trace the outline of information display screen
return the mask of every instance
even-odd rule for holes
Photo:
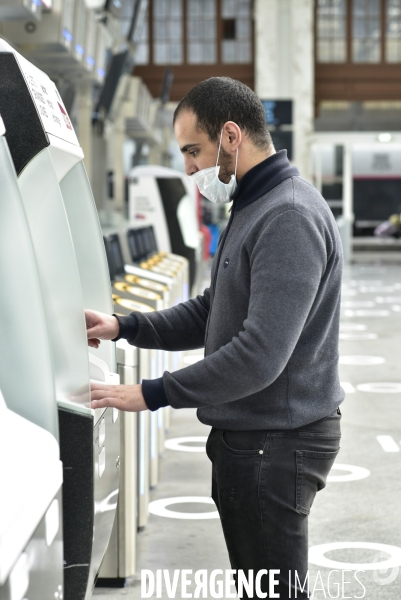
[[[293,104],[292,100],[262,100],[262,103],[265,109],[267,123],[272,126],[279,127],[282,125],[293,125]]]

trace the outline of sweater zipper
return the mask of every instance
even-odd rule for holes
[[[224,237],[221,242],[220,247],[218,252],[218,256],[216,268],[214,275],[213,281],[211,287],[211,292],[213,289],[213,298],[214,300],[214,295],[217,278],[222,254],[224,245],[226,241],[230,228],[234,218],[234,211],[232,211],[233,205],[230,210],[231,211],[230,218],[228,222]],[[205,342],[204,346],[206,351],[206,346],[210,319],[212,307],[213,302],[211,302],[207,323],[205,337]]]

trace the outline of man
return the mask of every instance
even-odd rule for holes
[[[243,572],[279,569],[278,586],[273,589],[282,598],[308,598],[307,591],[300,591],[308,571],[308,515],[317,490],[322,489],[339,449],[341,414],[338,407],[345,397],[338,379],[338,342],[342,264],[341,244],[336,223],[325,201],[313,187],[299,177],[298,170],[290,165],[285,151],[276,153],[267,129],[263,104],[247,86],[228,78],[211,78],[195,86],[180,102],[174,114],[174,131],[184,156],[186,173],[194,177],[202,193],[213,202],[233,201],[229,223],[221,237],[212,268],[210,287],[196,298],[164,311],[118,317],[86,311],[89,345],[97,346],[101,339],[126,338],[134,346],[175,351],[205,347],[205,358],[196,364],[136,386],[92,386],[92,407],[115,406],[123,410],[154,410],[169,404],[175,408],[196,407],[199,420],[212,427],[205,450],[212,463],[212,496],[218,508],[232,568]],[[261,590],[268,593],[268,578],[262,575]]]

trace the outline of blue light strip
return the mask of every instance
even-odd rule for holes
[[[69,42],[73,41],[73,37],[71,33],[66,29],[63,29],[62,32],[64,38]]]
[[[95,61],[92,57],[88,56],[87,55],[86,60],[87,64],[92,67],[95,63]]]
[[[81,45],[77,44],[76,43],[75,48],[76,52],[80,55],[82,56],[84,53],[84,49]]]

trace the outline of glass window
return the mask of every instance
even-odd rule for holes
[[[356,63],[378,63],[381,59],[381,4],[380,0],[353,0],[352,5],[352,31],[353,35],[352,46],[352,60]]]
[[[148,9],[143,15],[141,13],[137,29],[135,33],[134,39],[135,45],[135,54],[134,59],[136,65],[145,65],[149,63],[149,28]]]
[[[346,62],[347,46],[346,34],[347,30],[346,22],[347,16],[347,4],[346,0],[318,0],[317,5],[317,62],[330,63],[337,63]]]
[[[183,60],[183,30],[182,26],[183,12],[182,0],[153,0],[153,60],[154,64],[182,64]]]
[[[401,0],[387,0],[386,5],[386,61],[392,63],[401,62]]]
[[[222,46],[221,51],[223,63],[250,63],[252,59],[252,11],[251,0],[222,0],[221,6],[222,28]]]
[[[187,62],[191,64],[209,64],[216,63],[217,59],[216,42],[216,0],[187,0]]]

